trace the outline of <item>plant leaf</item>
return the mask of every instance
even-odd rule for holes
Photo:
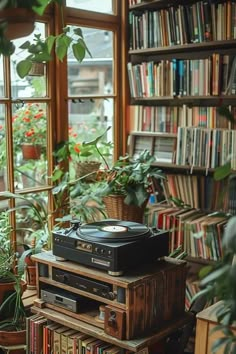
[[[79,43],[74,43],[72,46],[72,48],[74,56],[78,62],[82,62],[83,58],[84,59],[86,51],[85,50],[84,46],[83,46]]]
[[[23,60],[17,63],[16,68],[17,74],[18,74],[20,78],[24,78],[28,74],[32,67],[32,62],[30,60],[24,59],[26,60]]]
[[[228,161],[225,165],[217,167],[215,170],[214,175],[214,179],[217,181],[221,180],[225,178],[231,174],[231,163],[229,162]]]

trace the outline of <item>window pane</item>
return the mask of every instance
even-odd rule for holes
[[[91,58],[87,55],[85,59],[80,64],[72,57],[68,59],[68,82],[69,96],[75,95],[96,95],[111,94],[113,91],[113,33],[109,31],[106,31],[93,28],[82,28],[83,33],[86,44],[92,56]]]
[[[47,131],[47,114],[46,105],[41,103],[29,103],[21,105],[20,107],[14,107],[14,114],[12,118],[13,139],[14,147],[14,153],[15,187],[18,189],[40,186],[45,185],[47,181],[46,178],[47,174],[46,153]]]
[[[23,79],[20,78],[17,73],[16,70],[17,63],[27,57],[29,54],[18,47],[28,40],[33,43],[34,34],[41,34],[42,38],[46,37],[45,36],[45,24],[41,23],[35,23],[35,31],[29,36],[15,40],[14,42],[16,47],[15,53],[10,57],[11,61],[11,84],[12,96],[14,99],[20,97],[22,98],[27,97],[46,97],[46,66],[44,67],[44,71],[42,75],[39,75],[38,65],[37,64],[32,68],[32,72]]]
[[[6,151],[6,135],[5,116],[5,107],[4,105],[0,105],[0,192],[1,192],[7,189],[7,178],[6,159],[7,158]]]
[[[66,0],[66,2],[67,6],[90,11],[94,11],[104,13],[110,14],[114,12],[112,4],[113,4],[113,0],[99,0],[101,1],[95,0]]]

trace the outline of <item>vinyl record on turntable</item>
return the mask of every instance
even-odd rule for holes
[[[79,227],[77,231],[77,235],[83,239],[90,241],[103,242],[126,242],[133,241],[147,237],[151,236],[151,230],[145,225],[134,222],[128,221],[124,221],[113,219],[106,219],[101,221],[85,224]]]

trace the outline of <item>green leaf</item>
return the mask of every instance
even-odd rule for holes
[[[231,164],[232,163],[228,162],[224,165],[216,168],[216,169],[214,173],[214,178],[216,181],[221,180],[225,178],[231,174]]]
[[[47,62],[51,60],[52,58],[49,53],[45,52],[43,53],[35,54],[34,57],[34,61],[39,62]]]
[[[73,30],[74,34],[75,34],[83,38],[83,33],[81,28],[76,28],[74,29]]]
[[[45,43],[46,43],[48,48],[48,52],[51,53],[51,51],[55,42],[56,38],[55,36],[51,35],[46,38]]]
[[[28,75],[28,74],[32,67],[32,62],[30,60],[24,59],[26,60],[23,60],[17,63],[16,68],[17,74],[21,77],[19,78],[23,78]]]
[[[202,280],[201,285],[204,286],[213,281],[214,281],[220,277],[224,276],[224,275],[228,274],[228,273],[230,269],[230,265],[225,265],[218,269],[217,269],[210,274],[205,278]]]
[[[83,46],[79,43],[74,43],[72,46],[72,48],[74,56],[78,62],[82,62],[85,56],[86,51],[85,50],[84,46]]]
[[[56,55],[60,61],[64,61],[63,60],[67,53],[69,47],[72,40],[73,39],[65,35],[59,36],[61,37],[56,38],[56,50],[55,48]]]
[[[28,49],[30,46],[30,41],[28,41],[24,42],[21,46],[18,47],[21,49]]]
[[[208,265],[200,269],[199,274],[199,278],[201,279],[206,277],[206,275],[207,275],[213,270],[213,266],[212,265]]]

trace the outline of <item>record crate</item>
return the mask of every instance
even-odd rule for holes
[[[139,268],[133,268],[124,275],[117,277],[112,276],[103,271],[80,265],[74,262],[68,261],[63,262],[59,261],[49,252],[43,252],[32,257],[36,261],[38,274],[37,281],[37,288],[38,298],[35,302],[35,306],[52,309],[70,316],[73,318],[104,329],[105,334],[121,340],[128,340],[142,337],[151,334],[158,329],[164,327],[173,321],[184,315],[185,307],[185,286],[187,269],[185,261],[166,257],[150,264],[140,265]],[[59,297],[61,291],[66,291],[70,294],[89,299],[88,303],[93,302],[95,306],[86,313],[83,303],[79,304],[79,311],[75,313],[70,311],[64,307],[58,306],[57,302],[53,303],[48,303],[40,298],[42,289],[50,291],[50,286],[53,286],[53,290],[57,292]],[[109,291],[105,294],[100,293],[99,286],[101,284],[109,287]],[[102,306],[104,309],[104,317],[103,322],[95,320],[100,316],[99,310]],[[81,279],[86,281],[87,288],[83,285],[83,290],[79,289],[78,283]],[[59,274],[63,273],[62,280],[57,281],[53,274]],[[73,281],[68,281],[68,276],[72,277]],[[93,287],[96,282],[97,289]]]

